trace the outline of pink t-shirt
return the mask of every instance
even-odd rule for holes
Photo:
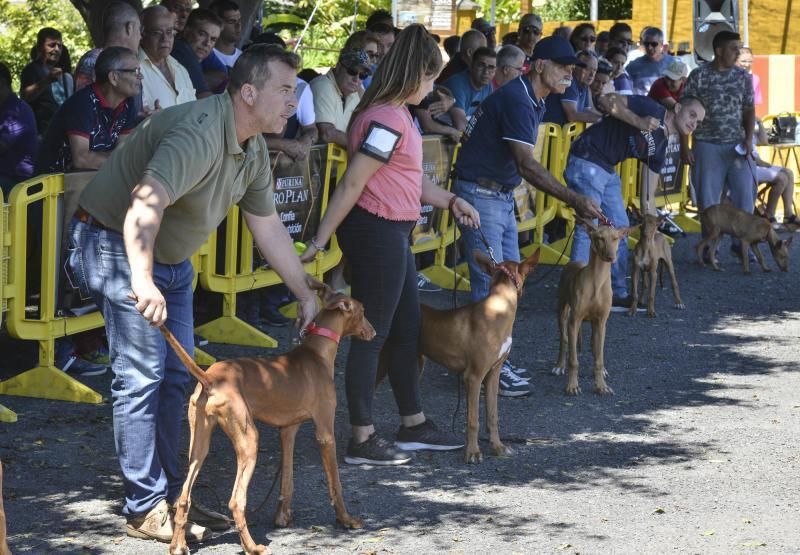
[[[415,126],[411,114],[405,106],[375,105],[357,115],[350,128],[348,150],[351,159],[357,151],[385,162],[369,179],[356,205],[383,219],[397,221],[417,221],[420,216],[422,184],[422,138]]]

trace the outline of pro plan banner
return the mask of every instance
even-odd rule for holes
[[[660,185],[655,194],[665,196],[680,193],[683,179],[683,165],[680,154],[680,142],[678,134],[670,134],[668,141],[664,164],[661,170]]]
[[[446,187],[452,158],[456,144],[439,136],[430,136],[423,139],[423,170],[426,176],[437,186]],[[422,205],[420,210],[421,214],[416,226],[412,233],[412,244],[416,245],[434,239],[436,235],[436,229],[439,219],[439,210],[430,205]]]
[[[273,161],[274,201],[277,212],[294,242],[306,242],[315,235],[320,219],[326,149],[316,147],[311,149],[307,160],[295,161],[285,154],[271,152],[270,156]]]

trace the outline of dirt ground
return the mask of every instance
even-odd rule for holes
[[[669,289],[658,292],[658,318],[612,314],[606,342],[606,361],[615,397],[599,397],[591,392],[590,354],[581,355],[582,396],[564,396],[565,378],[549,375],[558,349],[554,298],[559,269],[540,280],[549,267],[541,267],[530,279],[520,306],[514,336],[513,361],[532,370],[534,393],[525,399],[500,399],[501,434],[516,452],[509,458],[486,457],[480,466],[465,466],[461,452],[420,454],[411,465],[394,468],[357,468],[342,463],[349,428],[342,386],[347,343],[341,347],[335,376],[340,396],[336,427],[342,484],[349,510],[366,521],[361,532],[336,528],[310,423],[301,428],[295,453],[295,527],[279,531],[272,526],[277,491],[260,507],[275,476],[278,458],[276,431],[262,428],[260,458],[250,490],[251,533],[278,553],[800,553],[800,401],[797,360],[800,317],[798,246],[793,244],[794,266],[786,273],[744,275],[724,243],[721,274],[699,267],[693,259],[694,237],[677,241],[674,258],[687,310],[672,310]],[[5,495],[11,549],[16,553],[101,553],[135,555],[167,552],[164,545],[125,537],[121,509],[122,488],[112,440],[110,404],[84,405],[2,396],[0,402],[19,413],[18,423],[0,425],[0,455],[5,465]],[[218,431],[194,495],[210,507],[226,511],[236,465],[227,438]],[[457,405],[456,380],[440,367],[430,366],[422,378],[426,413],[444,427],[450,427]],[[377,428],[389,436],[399,423],[389,387],[384,383],[377,394]],[[4,375],[22,370],[33,346],[0,342]],[[192,549],[195,554],[230,554],[242,551],[232,530]],[[211,345],[208,351],[219,357],[257,353],[254,349]],[[110,375],[83,380],[104,396],[109,396]],[[445,306],[452,302],[449,292],[422,295],[425,302]],[[455,416],[455,430],[464,430],[464,402]],[[287,333],[275,334],[286,349]]]

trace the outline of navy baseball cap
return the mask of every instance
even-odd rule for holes
[[[532,56],[532,60],[539,60],[537,59],[550,60],[561,65],[576,65],[580,63],[575,54],[575,52],[568,40],[561,37],[551,36],[542,39],[535,45]]]

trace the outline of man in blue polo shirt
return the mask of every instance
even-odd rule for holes
[[[77,170],[99,169],[108,158],[121,139],[133,130],[137,122],[136,112],[132,98],[140,94],[142,77],[137,56],[127,48],[114,46],[103,49],[98,57],[95,67],[96,81],[76,93],[65,102],[53,118],[39,149],[35,167],[37,173],[66,172]]]
[[[487,98],[478,108],[464,133],[462,146],[455,168],[456,177],[453,188],[454,193],[470,202],[480,213],[483,233],[497,260],[519,260],[518,236],[514,207],[513,189],[520,184],[522,178],[546,193],[573,206],[582,217],[592,219],[602,215],[594,200],[563,187],[534,157],[534,146],[545,109],[544,98],[551,93],[563,93],[571,81],[571,71],[577,60],[568,41],[560,37],[548,37],[538,42],[534,48],[529,72],[507,83]],[[465,227],[461,229],[469,267],[472,299],[477,302],[488,294],[490,279],[477,265],[472,254],[474,249],[486,250],[478,232]],[[525,371],[507,363],[501,371],[500,394],[506,396],[523,396],[530,393]]]
[[[671,135],[687,137],[705,117],[705,107],[697,97],[687,97],[677,104],[673,111],[666,111],[662,105],[650,98],[636,95],[627,96],[610,94],[599,97],[599,106],[608,116],[582,133],[571,146],[567,167],[564,172],[564,179],[571,190],[590,197],[599,203],[604,213],[616,228],[628,227],[629,223],[622,197],[620,177],[615,173],[614,167],[625,159],[634,158],[645,162],[650,173],[645,180],[645,186],[650,185],[649,190],[643,192],[643,212],[651,212],[654,207],[648,206],[664,162]],[[632,303],[627,291],[627,245],[623,240],[619,246],[616,262],[612,266],[613,311],[627,310]],[[591,240],[584,226],[576,226],[571,256],[572,261],[588,261]]]
[[[491,49],[484,46],[475,50],[469,68],[458,73],[443,83],[443,86],[450,90],[455,100],[455,104],[450,111],[452,115],[454,126],[461,131],[466,127],[468,121],[474,114],[481,102],[487,98],[493,91],[491,83],[496,71],[496,53]]]

